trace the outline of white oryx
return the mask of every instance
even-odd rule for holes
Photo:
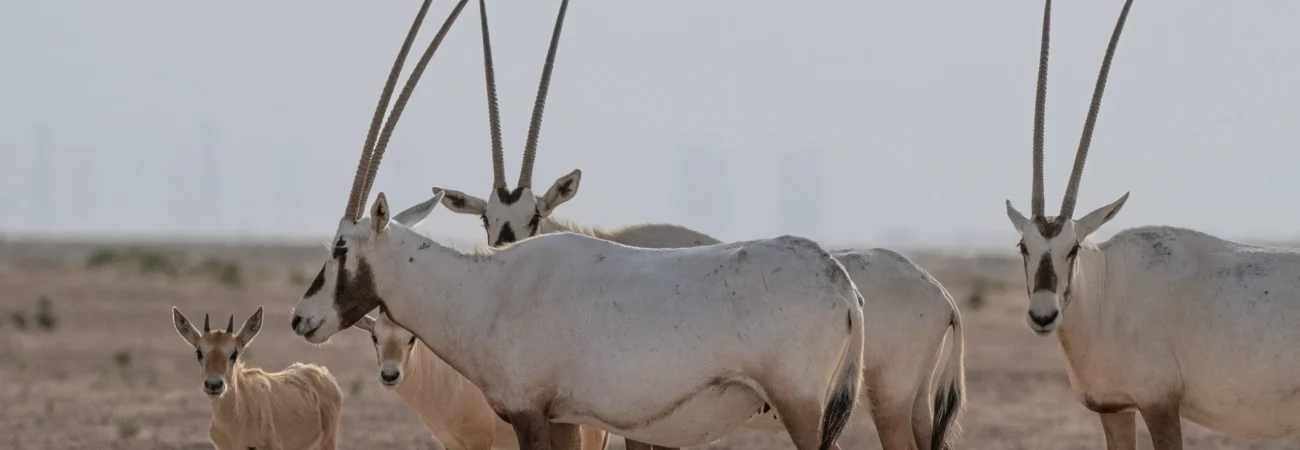
[[[943,287],[927,272],[899,254],[882,248],[873,250],[836,252],[834,256],[842,263],[866,299],[864,372],[867,388],[861,392],[860,422],[873,418],[884,450],[919,448],[943,449],[952,440],[964,394],[964,349],[959,310]],[[434,194],[444,193],[442,204],[454,212],[476,215],[482,220],[489,246],[497,247],[540,234],[573,232],[630,246],[649,248],[681,248],[721,243],[711,236],[677,225],[658,223],[642,224],[609,230],[585,227],[550,217],[557,207],[576,196],[582,175],[578,169],[558,179],[541,198],[533,195],[531,182],[547,88],[559,37],[553,33],[532,118],[517,186],[511,191],[506,183],[489,33],[485,16],[480,16],[492,151],[493,183],[487,201],[459,191],[434,188]],[[948,329],[953,328],[954,342],[942,373],[937,395],[931,393],[931,383]],[[746,428],[783,432],[778,415],[766,407],[762,413],[746,424]],[[647,445],[629,439],[628,450],[649,449]],[[850,426],[846,434],[867,433],[867,426]]]
[[[377,142],[378,119],[372,124],[346,208],[335,235],[333,254],[294,310],[291,327],[309,342],[321,343],[382,305],[393,320],[420,338],[436,354],[482,390],[493,410],[512,424],[522,450],[573,448],[579,439],[577,424],[593,425],[654,445],[687,446],[714,440],[749,420],[766,402],[781,412],[782,422],[798,450],[831,449],[854,407],[861,381],[862,299],[842,265],[813,241],[790,236],[714,246],[666,250],[637,248],[570,233],[539,236],[500,249],[466,253],[443,246],[390,219],[387,201],[380,193],[367,219],[360,216],[392,128],[439,39],[435,38],[404,87]],[[395,81],[391,76],[378,107],[381,116]],[[461,0],[443,31],[465,3]],[[406,53],[402,51],[395,64],[399,69]]]
[[[1136,449],[1135,412],[1141,413],[1157,450],[1182,449],[1180,417],[1230,435],[1253,438],[1276,438],[1294,434],[1300,427],[1300,353],[1296,350],[1300,335],[1300,251],[1239,244],[1191,230],[1171,227],[1142,227],[1123,231],[1103,243],[1092,243],[1088,237],[1117,214],[1129,195],[1073,221],[1078,186],[1110,63],[1132,1],[1126,1],[1123,8],[1106,53],[1059,216],[1045,216],[1042,171],[1042,133],[1050,9],[1050,0],[1045,8],[1035,122],[1031,216],[1025,217],[1007,202],[1008,217],[1023,237],[1018,247],[1024,258],[1029,304],[1027,319],[1031,330],[1043,336],[1055,331],[1067,361],[1074,394],[1087,408],[1100,414],[1108,449]]]

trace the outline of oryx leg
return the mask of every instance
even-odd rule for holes
[[[1105,435],[1106,445],[1107,450],[1136,450],[1136,413],[1131,410],[1122,412],[1099,414]]]
[[[626,450],[677,450],[676,448],[657,446],[652,445],[644,443],[637,441],[629,440],[625,440],[626,444],[625,446]]]
[[[933,399],[931,393],[934,370],[929,370],[920,384],[913,386],[914,398],[911,409],[912,419],[911,425],[917,448],[926,449],[930,447],[933,429]]]
[[[1139,406],[1139,411],[1151,435],[1154,450],[1179,450],[1183,449],[1182,442],[1181,427],[1178,400],[1171,400],[1164,404]]]
[[[581,450],[582,444],[582,435],[578,425],[573,424],[555,423],[549,423],[549,430],[551,450]]]
[[[916,391],[888,383],[898,378],[875,374],[864,377],[864,386],[871,404],[872,418],[875,424],[883,450],[918,450],[917,439],[913,432],[913,407]]]
[[[520,450],[552,450],[552,442],[550,434],[551,427],[546,415],[538,411],[529,411],[508,414],[508,421],[514,429],[517,437]]]

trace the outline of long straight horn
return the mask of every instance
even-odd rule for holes
[[[492,55],[491,50],[487,14],[484,0],[479,0],[481,22],[482,44],[483,51],[489,116],[492,150],[493,176],[493,188],[506,188],[505,178],[503,148],[500,125],[498,104],[497,99]]]
[[[1076,202],[1079,184],[1088,152],[1112,60],[1124,25],[1132,4],[1132,0],[1126,0],[1108,45],[1097,80],[1072,171],[1064,196],[1060,216],[1068,218],[1072,217]]]
[[[229,319],[227,329],[226,327],[226,332],[229,333],[233,333],[233,315],[231,315]]]
[[[531,188],[531,180],[537,146],[546,98],[564,18],[567,10],[568,0],[562,0],[545,62],[543,71],[528,133],[518,186],[521,188]]]
[[[451,26],[465,6],[468,0],[459,0],[413,69],[387,118],[375,147],[370,163],[365,184],[360,196],[359,209],[364,209],[364,200],[368,197],[385,150],[397,123],[412,93],[433,55],[444,39]]]
[[[207,333],[211,331],[210,329],[209,314],[205,314],[204,329],[204,333]]]
[[[1036,96],[1033,141],[1033,171],[1031,216],[1042,217],[1045,213],[1044,177],[1043,179],[1045,104],[1046,100],[1050,31],[1051,0],[1046,0],[1045,4],[1042,29]]]
[[[365,196],[359,194],[366,182],[366,178],[369,168],[373,148],[394,88],[409,50],[412,45],[432,0],[425,0],[410,28],[391,69],[373,116],[354,178],[344,217],[354,222],[359,218],[364,207],[362,203]]]

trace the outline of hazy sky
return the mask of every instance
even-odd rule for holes
[[[1007,198],[1027,211],[1034,86],[1042,1],[942,2],[716,0],[635,2],[576,0],[570,4],[546,113],[535,177],[539,189],[576,167],[585,171],[580,193],[556,215],[603,227],[645,221],[676,221],[729,240],[794,233],[838,243],[886,241],[903,235],[918,243],[955,242],[969,235],[974,245],[1011,246],[1014,242],[1002,205]],[[193,2],[166,0],[11,0],[0,3],[0,231],[10,233],[291,235],[325,240],[338,221],[379,89],[419,2],[322,0]],[[1300,237],[1300,210],[1296,205],[1300,104],[1300,64],[1296,56],[1298,1],[1136,0],[1118,50],[1078,204],[1081,215],[1132,190],[1130,202],[1103,234],[1147,223],[1180,225],[1234,238]],[[471,2],[434,58],[398,128],[375,185],[398,209],[425,199],[434,185],[486,195],[491,176],[476,2]],[[1057,209],[1100,61],[1122,1],[1057,1],[1054,11],[1046,158],[1049,210]],[[510,181],[515,179],[546,42],[559,1],[510,1],[489,4]],[[477,219],[440,211],[423,227],[433,234],[482,239]],[[683,151],[717,151],[692,170],[720,177],[685,189]],[[787,151],[814,152],[821,180],[780,169],[794,158]],[[426,44],[454,2],[436,0],[418,47]],[[791,209],[816,216],[802,221],[783,218]],[[701,199],[686,206],[687,191]]]

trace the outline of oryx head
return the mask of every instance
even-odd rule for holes
[[[370,333],[372,342],[375,346],[379,367],[379,374],[381,382],[387,388],[394,388],[401,383],[406,364],[414,350],[417,339],[414,334],[393,322],[382,308],[376,319],[369,316],[364,317],[354,326]]]
[[[203,332],[199,332],[176,307],[172,307],[174,326],[181,337],[195,350],[203,378],[202,388],[205,394],[213,398],[219,398],[225,393],[235,372],[241,365],[240,356],[258,333],[262,323],[263,309],[260,305],[257,310],[243,325],[238,333],[234,332],[232,314],[225,329],[211,330],[208,314],[205,315]]]
[[[487,200],[457,191],[434,188],[434,192],[445,192],[443,204],[452,211],[479,216],[487,233],[488,245],[495,246],[506,244],[538,234],[541,220],[549,216],[555,208],[575,196],[582,176],[578,169],[558,179],[542,197],[535,197],[532,185],[532,174],[547,93],[568,0],[562,0],[545,62],[528,132],[520,175],[515,189],[508,188],[505,177],[502,142],[494,79],[489,33],[484,1],[480,0],[481,27],[492,151],[493,183]]]
[[[404,61],[432,0],[425,0],[400,50],[383,90],[368,133],[346,208],[331,245],[331,255],[294,310],[290,324],[297,334],[314,343],[326,342],[336,332],[351,326],[382,303],[375,286],[373,263],[375,250],[387,237],[390,214],[384,195],[380,193],[372,208],[369,220],[360,218],[376,173],[391,134],[418,80],[441,41],[467,2],[463,0],[458,2],[414,68],[386,120],[383,116]],[[421,221],[441,199],[440,194],[390,219],[411,226]]]
[[[1027,317],[1028,326],[1036,333],[1043,336],[1054,330],[1061,322],[1076,270],[1076,259],[1082,245],[1087,237],[1116,215],[1128,197],[1127,193],[1115,202],[1090,213],[1077,220],[1072,220],[1079,184],[1091,139],[1111,62],[1133,0],[1125,2],[1110,40],[1099,74],[1072,171],[1059,216],[1046,216],[1044,210],[1043,175],[1043,133],[1051,6],[1051,1],[1047,0],[1044,12],[1036,102],[1033,142],[1032,214],[1027,218],[1012,206],[1009,199],[1006,204],[1008,217],[1021,236],[1018,248],[1023,258],[1030,301]]]

